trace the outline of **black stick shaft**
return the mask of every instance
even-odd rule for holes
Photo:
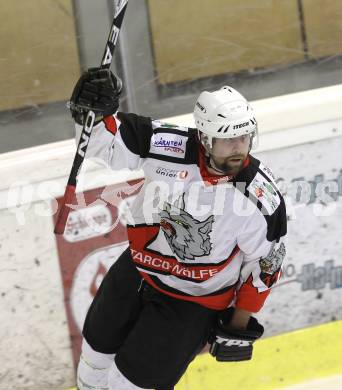
[[[66,188],[55,227],[54,234],[63,234],[64,232],[68,216],[71,210],[68,204],[72,203],[72,199],[75,193],[77,182],[77,178],[82,166],[86,153],[94,123],[95,118],[95,114],[92,110],[88,111],[76,152]],[[101,68],[105,69],[109,69],[111,65],[121,27],[127,7],[128,0],[118,0],[117,4],[116,4],[114,17],[101,63]]]

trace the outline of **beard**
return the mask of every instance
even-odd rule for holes
[[[227,158],[220,158],[216,156],[211,155],[210,157],[212,168],[225,175],[235,175],[239,173],[243,167],[244,162],[247,156],[241,154],[237,155],[231,156]]]

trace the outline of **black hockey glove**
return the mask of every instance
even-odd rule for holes
[[[215,356],[217,361],[229,361],[227,362],[250,360],[252,357],[253,345],[254,341],[261,337],[264,331],[263,325],[259,324],[256,318],[250,317],[246,330],[235,329],[228,326],[234,312],[234,308],[229,308],[219,314],[216,326],[209,339],[209,343],[211,346],[209,351],[214,358]]]
[[[72,115],[76,122],[82,125],[86,116],[88,111],[91,110],[95,113],[95,124],[101,121],[105,117],[111,115],[116,112],[119,106],[119,98],[122,88],[122,84],[121,79],[117,77],[108,69],[95,68],[91,68],[81,76],[75,86],[70,99],[69,106]]]

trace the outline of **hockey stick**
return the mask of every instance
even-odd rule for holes
[[[54,231],[55,234],[63,234],[64,232],[68,216],[71,210],[70,206],[74,198],[77,184],[77,178],[82,166],[84,160],[95,119],[95,114],[91,109],[87,114],[78,145],[77,150],[67,184]],[[109,69],[111,65],[115,48],[127,6],[129,0],[118,0],[115,9],[113,21],[101,63],[101,69]]]

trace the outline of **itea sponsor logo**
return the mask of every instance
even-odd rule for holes
[[[250,121],[246,122],[236,125],[233,126],[233,129],[238,129],[248,126],[249,122]]]
[[[161,133],[157,133],[152,137],[151,141],[151,145],[150,152],[156,154],[160,154],[180,158],[185,158],[186,143],[188,138],[184,136],[173,134]]]
[[[167,169],[162,167],[158,167],[156,171],[156,172],[158,175],[171,178],[184,179],[188,176],[188,171],[184,170],[180,171],[169,169]]]
[[[72,242],[76,242],[99,236],[109,232],[112,227],[112,218],[110,210],[104,205],[97,205],[93,206],[89,206],[86,208],[70,212],[64,235],[65,240]]]

